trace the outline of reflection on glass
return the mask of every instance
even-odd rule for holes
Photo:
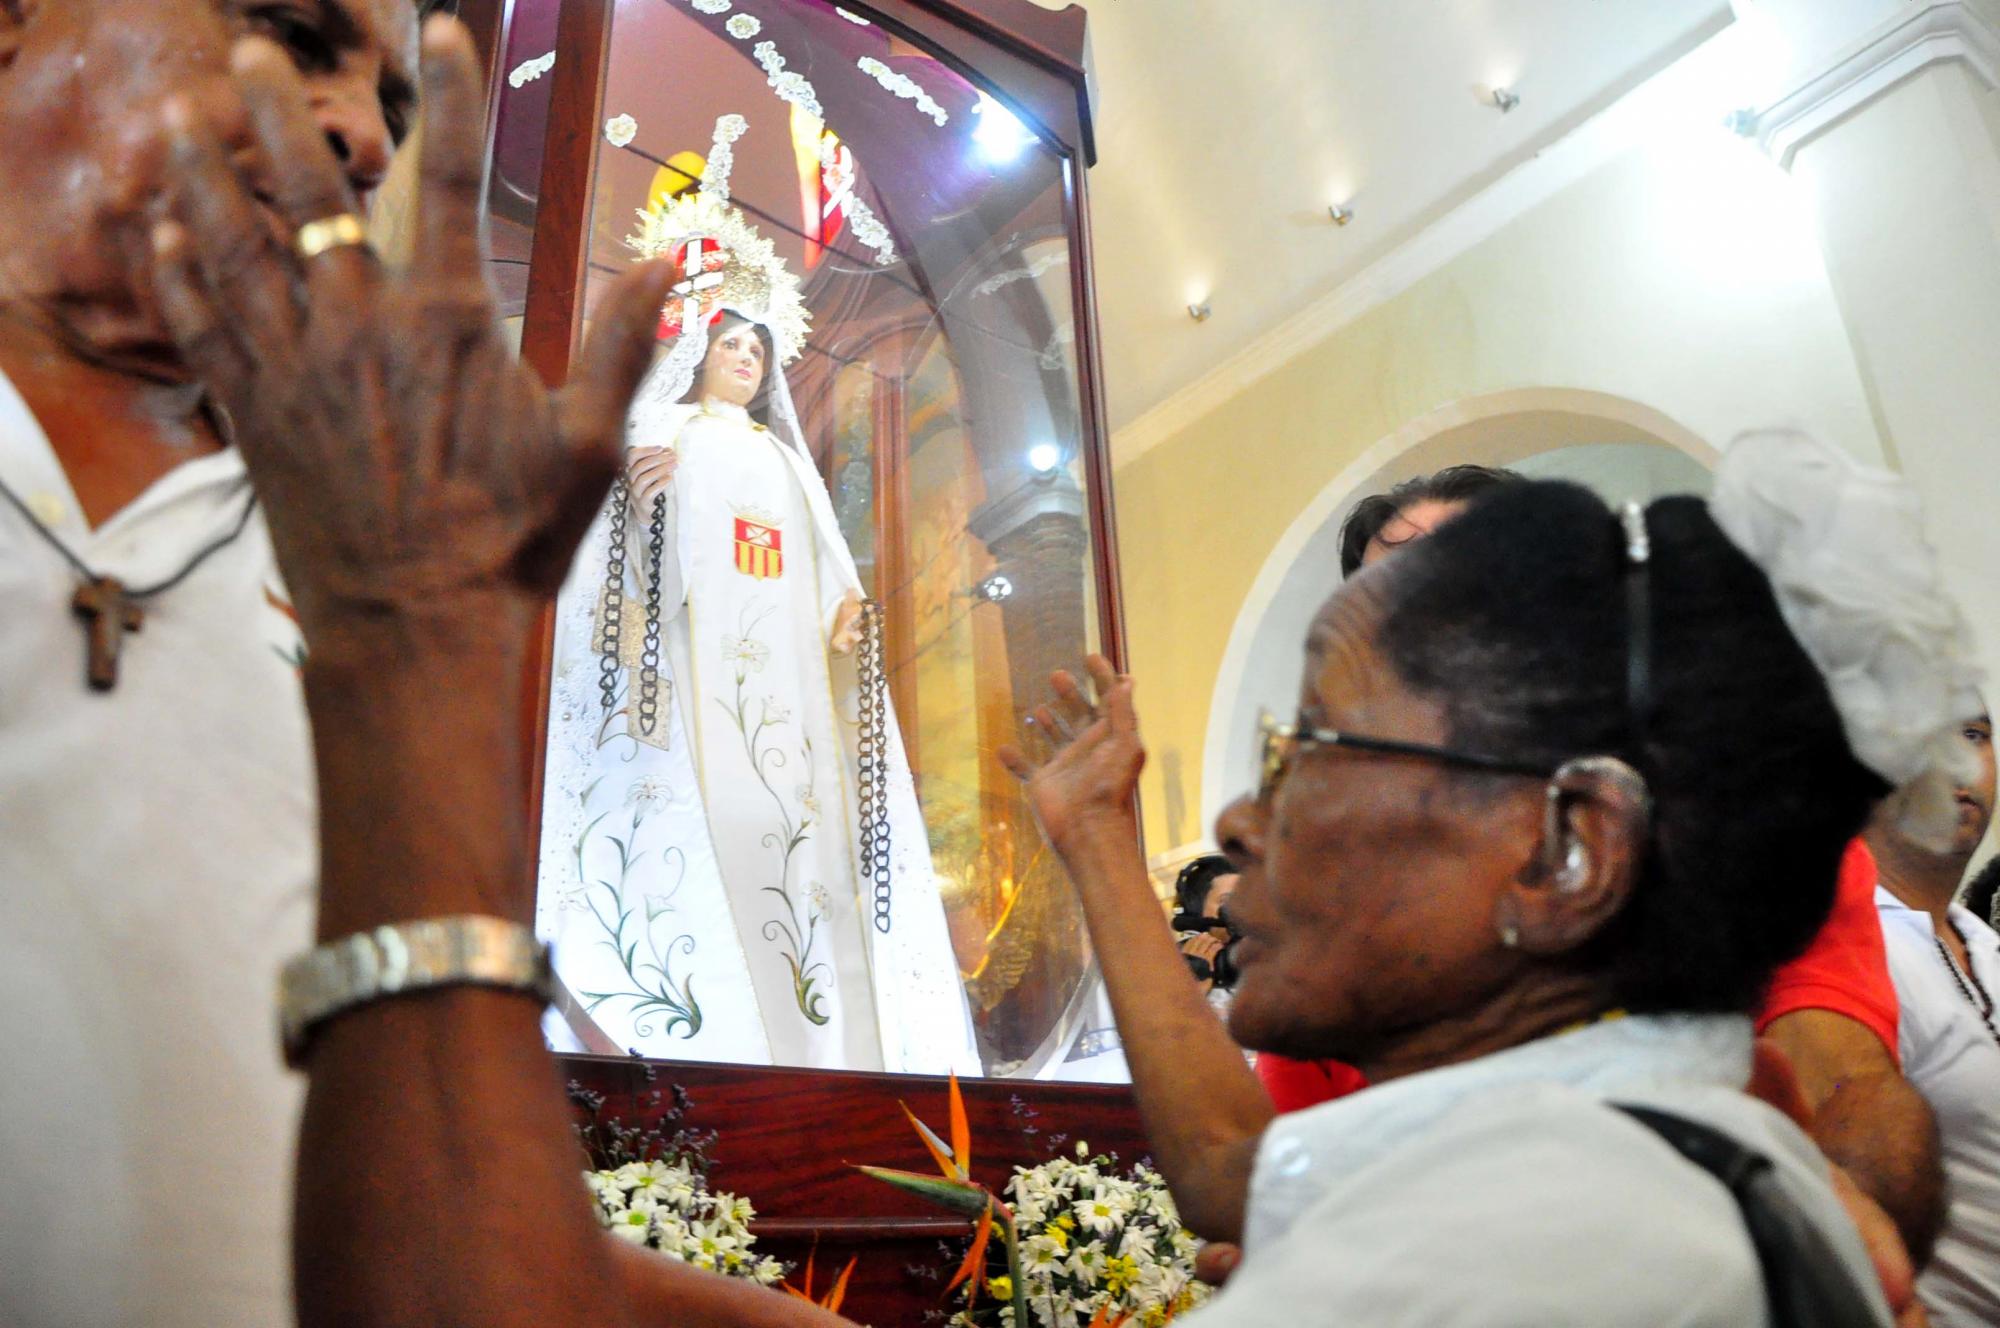
[[[627,239],[651,226],[691,274],[663,311],[661,352],[634,423],[632,483],[601,519],[562,598],[552,696],[539,917],[568,988],[557,1042],[675,1058],[1076,1077],[1110,1074],[1086,940],[1071,890],[996,756],[1057,667],[1075,669],[1095,643],[1091,535],[1082,483],[1064,163],[1005,106],[923,51],[815,0],[621,0],[615,15],[591,221],[592,295],[634,259]],[[795,286],[811,321],[798,337],[770,307]],[[844,654],[853,591],[871,602],[857,650]],[[872,784],[857,748],[885,756]],[[887,828],[888,871],[867,854]]]
[[[514,0],[507,26],[506,48],[500,57],[504,74],[499,87],[488,216],[490,262],[502,316],[514,320],[523,314],[553,81],[559,0]]]

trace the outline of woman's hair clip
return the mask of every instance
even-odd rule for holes
[[[1626,501],[1620,509],[1619,514],[1626,541],[1625,550],[1627,561],[1632,564],[1644,564],[1650,560],[1650,540],[1646,525],[1644,508],[1637,501]]]

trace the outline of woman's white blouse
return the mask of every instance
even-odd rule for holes
[[[1718,1182],[1608,1102],[1650,1106],[1698,1120],[1773,1158],[1784,1188],[1827,1230],[1885,1326],[1890,1320],[1865,1250],[1828,1184],[1825,1162],[1810,1141],[1782,1115],[1745,1094],[1752,1045],[1749,1020],[1722,1016],[1613,1019],[1456,1066],[1397,1080],[1273,1122],[1260,1145],[1249,1201],[1244,1259],[1226,1288],[1190,1321],[1202,1325],[1367,1325],[1634,1328],[1755,1328],[1767,1324],[1761,1275],[1736,1203]]]

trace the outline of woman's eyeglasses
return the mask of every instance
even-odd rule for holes
[[[1515,774],[1546,779],[1553,775],[1553,767],[1544,763],[1534,763],[1462,751],[1424,743],[1362,735],[1307,726],[1302,717],[1290,725],[1263,711],[1258,722],[1261,750],[1258,802],[1267,802],[1297,756],[1320,746],[1336,746],[1391,755],[1409,756],[1455,766],[1495,773]]]

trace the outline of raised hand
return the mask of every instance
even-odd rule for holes
[[[1066,857],[1081,847],[1084,836],[1107,830],[1128,847],[1137,842],[1135,788],[1146,758],[1134,708],[1132,678],[1117,673],[1102,655],[1091,655],[1086,666],[1098,699],[1093,705],[1073,675],[1061,670],[1051,675],[1054,702],[1037,707],[1028,719],[1030,734],[1022,745],[1004,745],[997,753],[1004,766],[1027,784],[1029,803],[1051,844]]]
[[[481,198],[484,109],[477,59],[465,30],[452,20],[432,20],[423,35],[424,124],[417,237],[408,270],[391,273],[357,237],[354,199],[324,136],[314,123],[298,73],[274,44],[247,38],[232,53],[232,69],[255,149],[231,153],[216,125],[183,100],[168,107],[170,201],[153,234],[156,297],[173,338],[226,411],[267,513],[275,547],[315,660],[396,648],[408,625],[465,616],[493,643],[524,639],[617,472],[627,404],[650,360],[656,313],[675,274],[663,264],[629,273],[607,297],[566,389],[548,393],[503,340],[485,268]]]

